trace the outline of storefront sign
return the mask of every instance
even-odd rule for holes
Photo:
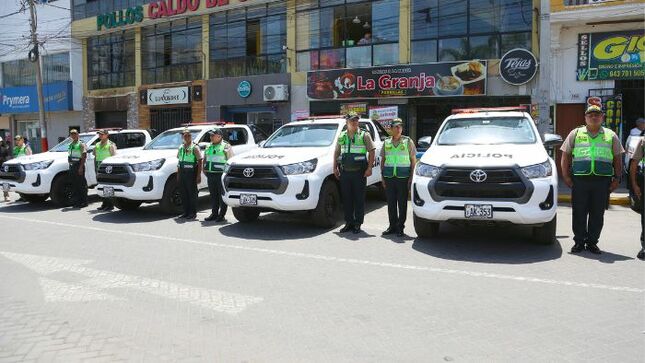
[[[199,9],[201,1],[199,0],[159,0],[149,3],[148,10],[148,16],[150,19],[154,19],[182,14],[188,11],[193,12]],[[205,8],[212,8],[224,6],[231,4],[232,0],[205,0]],[[239,3],[244,3],[248,0],[238,0]]]
[[[4,88],[0,89],[0,113],[12,114],[19,113],[32,113],[39,112],[37,91],[35,86],[28,86],[26,87],[18,87]],[[67,111],[72,109],[72,83],[63,81],[47,84],[43,86],[44,105],[46,112],[57,111]]]
[[[611,129],[615,132],[620,135],[620,127],[622,123],[622,111],[623,107],[622,102],[622,94],[617,95],[595,96],[587,97],[587,106],[595,105],[601,107],[605,113],[605,119],[604,126]]]
[[[248,98],[251,94],[252,90],[252,86],[250,82],[246,81],[242,81],[238,84],[237,91],[239,96],[243,98]]]
[[[345,104],[341,105],[340,109],[340,113],[341,115],[345,115],[349,113],[350,112],[355,112],[360,115],[366,115],[367,113],[367,104],[365,103],[351,103],[349,104]]]
[[[581,81],[594,80],[627,79],[642,79],[645,75],[645,31],[639,30],[598,33],[584,33],[578,35],[578,51],[577,80]]]
[[[537,60],[531,52],[522,48],[515,48],[504,54],[501,59],[499,65],[499,70],[501,78],[506,82],[512,85],[522,85],[527,83],[534,78],[537,72]]]
[[[174,88],[152,89],[147,89],[147,105],[152,105],[184,104],[189,103],[189,87],[178,87]]]
[[[97,30],[100,31],[104,28],[106,29],[110,29],[123,26],[141,22],[143,21],[144,17],[143,6],[137,6],[122,10],[116,11],[109,13],[104,14],[96,16],[97,26]]]
[[[369,118],[374,121],[381,123],[381,125],[387,129],[391,128],[391,122],[393,119],[398,117],[398,106],[390,106],[386,107],[378,107],[370,108],[369,113]]]
[[[402,97],[433,96],[466,96],[485,95],[486,91],[487,69],[487,61],[478,61],[434,63],[420,65],[376,67],[370,68],[332,70],[309,72],[307,77],[308,95],[310,99],[340,99],[363,98]]]

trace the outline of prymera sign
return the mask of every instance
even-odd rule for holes
[[[153,89],[147,90],[147,105],[152,105],[184,104],[189,103],[189,87],[177,87],[173,88]]]

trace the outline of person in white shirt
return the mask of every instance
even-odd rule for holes
[[[630,130],[630,136],[643,136],[643,132],[645,131],[645,118],[641,117],[636,120],[636,127]]]

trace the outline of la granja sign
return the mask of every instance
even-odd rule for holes
[[[196,11],[200,8],[202,0],[159,0],[149,2],[146,15],[150,19],[156,19],[173,16]],[[97,16],[97,30],[110,29],[142,22],[144,19],[144,12],[143,5],[129,8],[108,13]],[[231,0],[203,0],[204,4],[207,9],[230,5]],[[239,3],[247,2],[247,0],[238,0]]]

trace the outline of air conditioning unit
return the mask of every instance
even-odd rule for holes
[[[265,102],[285,101],[289,101],[289,94],[288,85],[265,85],[263,91],[263,98]]]

